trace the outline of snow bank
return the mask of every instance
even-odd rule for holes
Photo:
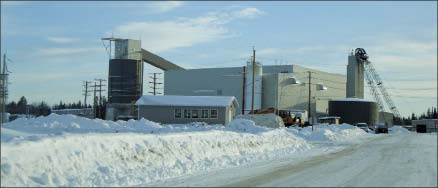
[[[312,127],[310,126],[303,128],[298,128],[301,130],[297,134],[305,139],[310,142],[343,142],[350,141],[353,139],[357,140],[359,138],[369,137],[370,135],[361,129],[357,127],[347,124],[340,124],[336,125],[330,124],[319,124],[314,126],[314,131],[312,131]]]
[[[33,140],[49,136],[60,135],[67,133],[75,133],[79,134],[92,133],[126,133],[130,132],[135,133],[151,133],[158,134],[163,133],[197,131],[204,131],[216,129],[220,130],[222,126],[214,125],[206,125],[200,122],[180,125],[163,125],[144,119],[136,121],[135,120],[123,121],[121,120],[116,122],[97,119],[90,119],[72,115],[62,115],[52,114],[46,117],[30,118],[21,118],[6,124],[4,124],[3,128],[7,128],[13,130],[32,134],[30,139]],[[28,139],[28,135],[10,135],[12,134],[4,135],[2,131],[1,142],[9,141],[12,139]]]
[[[3,186],[131,186],[212,169],[229,167],[248,164],[255,161],[269,160],[312,148],[304,139],[292,134],[285,129],[268,129],[256,126],[253,121],[243,120],[235,120],[226,127],[222,126],[202,126],[196,127],[197,124],[182,126],[163,126],[146,120],[122,122],[115,122],[99,120],[94,120],[73,116],[50,115],[52,116],[33,119],[24,119],[14,123],[6,124],[2,131],[2,136],[15,138],[2,140],[1,147],[1,181]],[[42,134],[45,130],[49,133],[43,136],[30,133]],[[151,134],[150,130],[157,130],[158,134]],[[120,130],[116,134],[113,130]],[[31,137],[36,135],[37,140]],[[133,133],[136,129],[139,133]]]
[[[288,158],[301,152],[307,152],[313,147],[311,142],[353,139],[367,134],[360,129],[348,125],[318,125],[313,133],[310,127],[299,129],[282,128],[276,129],[257,126],[252,120],[238,119],[234,120],[225,126],[219,125],[208,125],[197,123],[182,125],[161,125],[144,119],[137,121],[120,121],[116,122],[100,120],[93,120],[70,115],[52,115],[45,117],[26,119],[20,119],[4,125],[1,129],[1,186],[132,186],[160,181],[180,176],[221,168],[226,168],[243,165],[249,165],[256,162]]]
[[[390,133],[412,133],[412,132],[403,127],[399,126],[394,126],[388,129],[392,132]]]
[[[284,123],[281,117],[276,115],[276,114],[271,113],[269,114],[251,114],[239,115],[234,119],[245,119],[254,121],[257,125],[265,127],[274,128],[285,127]]]

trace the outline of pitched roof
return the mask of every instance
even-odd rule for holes
[[[221,107],[225,107],[229,106],[234,103],[237,108],[238,106],[238,102],[234,96],[185,96],[167,95],[159,96],[145,95],[136,101],[135,105],[160,106],[208,106]]]

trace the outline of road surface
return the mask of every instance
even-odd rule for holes
[[[367,187],[374,186],[378,187],[399,186],[406,186],[411,187],[426,186],[437,187],[437,135],[425,134],[417,134],[393,134],[378,136],[368,140],[358,145],[333,153],[322,156],[316,156],[308,159],[284,161],[267,164],[254,165],[249,167],[219,170],[189,177],[179,178],[153,185],[151,186],[211,186],[252,187],[258,186],[267,187],[285,187],[296,186],[300,187],[305,186],[320,187],[324,186]]]

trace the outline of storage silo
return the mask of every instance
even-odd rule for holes
[[[362,99],[354,98],[343,98],[339,99],[329,100],[329,116],[336,116],[340,117],[340,123],[345,123],[353,125],[361,122],[367,123],[370,127],[374,127],[378,119],[378,105],[376,102]]]
[[[108,103],[117,103],[128,104],[134,102],[139,99],[142,95],[142,75],[143,69],[142,62],[137,60],[127,59],[111,59],[109,63],[109,69],[108,92]]]
[[[260,62],[255,62],[254,73],[254,110],[259,109],[261,109],[262,105],[261,106],[262,100],[262,78],[263,70],[262,66]],[[246,79],[245,88],[245,104],[244,108],[246,114],[250,112],[251,110],[252,102],[253,70],[253,63],[251,62],[247,62],[245,74],[245,81]]]

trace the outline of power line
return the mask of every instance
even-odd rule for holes
[[[89,96],[88,93],[92,91],[89,91],[88,88],[88,84],[92,82],[89,81],[84,81],[85,85],[83,85],[85,88],[83,96],[84,94],[84,105],[86,109],[87,107],[87,96]]]
[[[158,78],[157,77],[158,74],[163,74],[161,73],[150,73],[153,74],[153,77],[149,77],[154,81],[148,83],[152,83],[154,85],[151,87],[149,87],[153,89],[153,92],[147,92],[153,94],[155,96],[157,94],[163,94],[156,91],[157,89],[161,89],[162,88],[157,88],[157,85],[164,84],[162,83],[157,82]]]

